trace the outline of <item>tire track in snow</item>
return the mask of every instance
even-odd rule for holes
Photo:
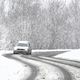
[[[38,67],[39,71],[39,72],[34,80],[44,80],[42,79],[47,80],[64,80],[64,76],[62,76],[63,74],[61,70],[55,66],[53,65],[48,64],[44,62],[38,60],[34,60],[30,58],[31,59],[23,57],[22,58],[23,54],[22,56],[20,55],[18,56],[16,56],[16,57],[21,59],[34,65]],[[24,54],[24,56],[25,56],[25,55]]]
[[[37,57],[26,56],[22,55],[21,57],[23,57],[29,59],[38,61],[46,63],[51,65],[54,66],[58,67],[62,72],[64,76],[64,80],[73,80],[72,78],[72,74],[71,76],[70,72],[67,71],[67,70],[60,66],[55,64],[51,61],[49,61],[46,59],[44,59]]]
[[[37,75],[38,71],[36,67],[36,66],[33,65],[20,59],[14,56],[14,54],[4,54],[3,56],[7,58],[15,60],[21,63],[25,64],[25,68],[27,65],[31,68],[31,75],[25,80],[34,80]]]
[[[69,71],[72,76],[73,80],[79,80],[80,79],[80,66],[79,65],[80,65],[79,62],[72,61],[72,62],[70,60],[63,60],[61,59],[61,60],[60,59],[56,59],[51,57],[43,57],[43,56],[41,56],[39,57],[40,59],[44,59],[44,60],[50,61],[55,63],[68,70],[67,71]],[[59,60],[60,60],[60,61]]]
[[[52,60],[65,64],[79,68],[80,68],[80,61],[71,60],[58,58],[54,57],[51,57]]]
[[[78,68],[80,68],[80,62],[78,61],[76,61],[64,59],[52,57],[46,57],[40,56],[39,58],[47,60],[52,61],[63,64],[71,66]]]
[[[57,62],[57,64],[59,64],[61,66],[66,68],[71,74],[73,78],[73,80],[80,80],[80,62],[78,61],[68,60],[64,59],[60,59],[52,57],[44,57],[43,56],[39,57],[42,59],[47,59],[49,61]]]

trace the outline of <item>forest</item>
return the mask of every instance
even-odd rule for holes
[[[0,0],[0,49],[13,49],[13,48],[18,41],[23,40],[28,40],[32,43],[31,44],[32,49],[76,49],[80,48],[80,0]]]

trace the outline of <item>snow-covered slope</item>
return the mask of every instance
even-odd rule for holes
[[[4,51],[2,51],[3,53],[0,52],[1,54],[0,53],[0,80],[21,80],[26,79],[30,76],[31,72],[31,68],[27,65],[25,68],[24,64],[18,62],[11,59],[5,58],[5,57],[1,55],[2,54],[4,54]],[[24,76],[27,75],[26,77]],[[28,72],[28,73],[27,74],[27,72]]]
[[[68,52],[63,53],[55,56],[56,58],[60,58],[72,60],[80,61],[80,49],[75,49],[77,50],[72,50]]]

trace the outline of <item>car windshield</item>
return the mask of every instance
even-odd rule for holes
[[[27,47],[28,45],[29,44],[19,43],[17,46]]]

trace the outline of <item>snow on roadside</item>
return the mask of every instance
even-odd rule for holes
[[[71,50],[71,51],[60,54],[59,54],[53,57],[59,58],[72,60],[79,61],[80,61],[80,49],[76,50],[78,49],[74,50]]]
[[[73,78],[73,80],[80,80],[80,69],[78,68],[67,66],[65,66],[70,72]]]
[[[23,64],[13,60],[9,59],[6,58],[0,55],[0,80],[23,80],[27,79],[30,75],[31,74],[31,70],[29,66],[24,67],[26,66],[24,65]],[[26,78],[25,76],[26,74]]]
[[[58,65],[62,67],[71,73],[73,80],[80,80],[80,68],[74,67],[75,66],[70,66],[66,64],[63,64],[54,62],[54,64]],[[55,60],[49,57],[44,57],[40,56],[43,58],[49,60],[47,59],[51,60]],[[47,62],[49,62],[48,60]],[[53,63],[52,61],[51,63]]]
[[[55,56],[53,57],[59,58],[71,60],[78,61],[80,61],[80,49],[76,50],[73,50],[69,52],[66,52]],[[68,69],[71,73],[73,77],[73,80],[80,80],[80,69],[78,68],[67,66],[64,65],[65,68],[69,68]]]
[[[72,79],[75,80],[80,80],[80,68],[76,68],[76,67],[63,64],[57,63],[55,63],[62,67],[66,69],[68,71],[69,71],[72,76]]]
[[[54,51],[52,52],[57,51],[71,51],[73,49],[35,49],[37,50],[32,50],[32,52],[51,52]]]
[[[80,80],[80,68],[78,68],[71,66],[63,64],[57,63],[55,63],[55,64],[60,66],[67,70],[68,71],[69,71],[72,76],[72,79],[75,80]]]
[[[0,50],[0,55],[7,54],[12,54],[13,52],[13,50]]]
[[[34,79],[37,80],[64,80],[64,78],[63,74],[60,69],[56,67],[49,64],[45,63],[35,60],[28,59],[23,57],[18,56],[14,56],[16,57],[23,60],[24,61],[25,61],[37,67],[39,73],[38,73],[36,78]]]

